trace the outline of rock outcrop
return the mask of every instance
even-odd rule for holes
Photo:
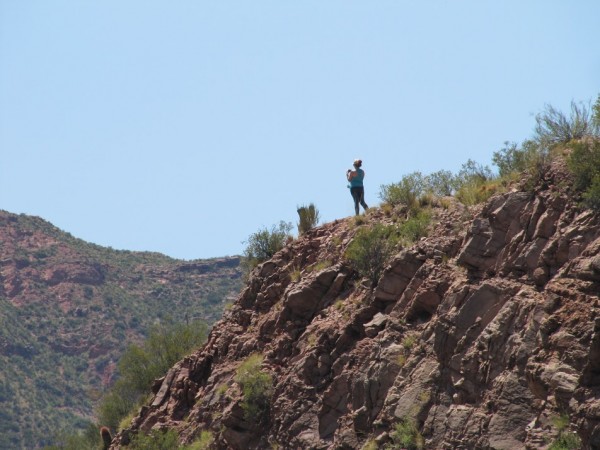
[[[600,224],[598,215],[578,208],[558,182],[563,173],[556,168],[536,191],[513,190],[493,197],[483,207],[468,209],[455,202],[438,210],[429,236],[402,250],[390,261],[374,289],[358,276],[342,257],[358,226],[351,218],[318,227],[293,242],[254,271],[236,303],[214,327],[205,346],[173,367],[158,384],[152,403],[142,409],[129,428],[115,438],[112,448],[123,448],[132,434],[157,429],[176,429],[183,443],[193,442],[202,430],[209,430],[215,439],[214,448],[357,449],[367,445],[383,448],[393,442],[398,424],[414,422],[428,449],[545,449],[563,433],[576,433],[583,448],[600,448],[600,254]],[[268,418],[258,421],[243,412],[243,397],[235,372],[248,355],[263,354],[262,370],[273,378]],[[367,214],[367,224],[391,221],[381,210]]]

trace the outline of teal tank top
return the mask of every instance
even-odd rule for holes
[[[350,182],[350,187],[363,187],[364,172],[363,170],[359,168],[360,169],[356,169],[357,174],[356,175]]]

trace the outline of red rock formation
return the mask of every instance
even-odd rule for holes
[[[176,427],[182,442],[193,442],[202,430],[212,431],[216,448],[360,448],[370,441],[382,447],[391,441],[396,424],[412,419],[421,432],[427,449],[502,449],[547,448],[560,431],[553,419],[565,414],[586,448],[600,448],[600,301],[600,222],[597,214],[579,209],[557,185],[562,172],[557,169],[535,193],[516,190],[493,197],[483,208],[468,210],[455,203],[436,212],[436,222],[429,237],[399,252],[390,262],[374,290],[363,283],[342,257],[356,230],[353,219],[337,221],[308,232],[256,269],[235,305],[214,328],[205,347],[178,363],[158,384],[152,403],[142,409],[130,428],[113,440],[113,448],[120,448],[131,433]],[[257,422],[245,416],[241,407],[242,395],[234,378],[238,365],[255,351],[264,355],[263,369],[274,379],[268,422]],[[368,215],[368,223],[391,220],[378,210]],[[320,262],[328,262],[318,270],[310,270]]]

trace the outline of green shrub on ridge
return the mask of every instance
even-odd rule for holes
[[[376,224],[371,227],[365,227],[360,229],[356,234],[346,251],[345,256],[356,270],[363,276],[367,277],[373,286],[376,285],[390,257],[398,250],[400,238],[396,227],[380,224]]]
[[[133,344],[128,348],[119,361],[118,366],[119,377],[111,389],[103,399],[98,409],[100,423],[114,431],[118,429],[122,419],[128,416],[133,409],[137,407],[141,399],[150,393],[152,383],[155,379],[165,375],[170,368],[184,356],[200,346],[205,341],[208,329],[205,323],[200,321],[195,321],[188,324],[157,325],[151,329],[148,339],[140,346]]]
[[[241,363],[236,372],[235,380],[240,386],[242,390],[244,399],[241,405],[244,411],[244,416],[246,420],[252,421],[260,423],[268,418],[273,381],[271,375],[260,370],[263,360],[263,355],[254,353]]]
[[[273,257],[275,253],[282,249],[289,238],[291,238],[290,232],[292,228],[292,224],[281,220],[278,225],[274,225],[269,229],[263,228],[249,236],[242,260],[242,264],[248,273],[259,264]]]
[[[379,196],[384,203],[394,206],[401,205],[407,207],[409,211],[417,210],[419,206],[419,198],[424,192],[425,181],[423,175],[419,172],[414,172],[403,176],[400,182],[381,186]]]
[[[569,168],[573,174],[573,186],[577,191],[582,192],[582,196],[584,205],[595,210],[600,210],[600,141],[596,140],[580,141],[571,145],[571,152],[567,160]]]
[[[387,448],[400,448],[408,450],[419,450],[424,448],[424,441],[423,437],[419,431],[415,419],[408,417],[406,417],[399,422],[398,422],[390,436],[393,442],[393,446]]]
[[[410,244],[414,243],[422,237],[424,237],[428,235],[427,229],[431,221],[432,216],[430,212],[426,210],[421,210],[414,216],[409,218],[401,224],[399,226],[399,235],[403,238]]]
[[[578,104],[573,101],[571,104],[571,111],[569,116],[558,110],[551,105],[546,105],[545,110],[536,116],[535,140],[545,149],[550,149],[557,144],[566,144],[574,140],[578,140],[594,134],[594,128],[590,112],[586,106],[582,104]]]

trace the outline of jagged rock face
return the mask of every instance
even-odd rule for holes
[[[567,413],[585,448],[600,448],[600,327],[598,295],[600,284],[600,226],[597,214],[578,210],[563,192],[551,185],[534,193],[515,191],[493,197],[482,209],[469,211],[457,204],[438,212],[432,233],[412,247],[400,250],[390,262],[374,290],[362,282],[342,258],[356,230],[353,220],[337,221],[313,230],[255,270],[233,309],[214,328],[205,347],[179,363],[169,372],[151,405],[143,409],[130,430],[118,436],[113,445],[117,449],[130,432],[176,426],[183,442],[192,442],[202,429],[214,432],[216,448],[360,448],[370,441],[382,447],[389,443],[396,424],[407,418],[415,419],[428,449],[502,449],[547,448],[559,433],[555,418]],[[239,364],[255,351],[264,355],[263,370],[271,374],[274,382],[268,421],[256,422],[244,416],[241,406],[242,394],[234,379]],[[387,220],[380,211],[369,216],[369,222]],[[330,262],[313,271],[317,262]]]

